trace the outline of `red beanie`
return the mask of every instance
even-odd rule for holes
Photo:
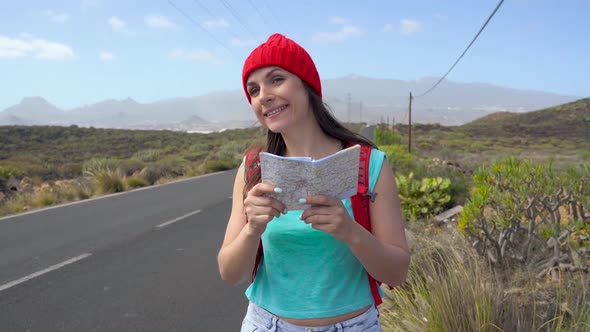
[[[322,97],[320,78],[314,63],[312,59],[305,49],[292,40],[280,34],[274,34],[269,37],[267,41],[254,49],[245,61],[242,75],[243,87],[249,102],[252,102],[246,87],[246,83],[249,76],[252,72],[260,68],[270,66],[278,66],[297,76],[311,86],[318,96]]]

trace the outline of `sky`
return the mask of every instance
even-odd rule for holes
[[[61,109],[70,109],[108,99],[132,98],[139,102],[147,103],[169,98],[195,96],[220,91],[241,89],[241,69],[248,54],[274,32],[283,33],[303,46],[312,55],[322,79],[338,78],[349,75],[408,80],[443,76],[465,49],[497,5],[498,0],[367,0],[359,1],[325,0],[60,0],[49,1],[33,0],[15,1],[1,0],[0,12],[0,111],[20,102],[23,97],[40,96]],[[476,41],[447,78],[453,81],[486,83],[513,88],[543,91],[582,97],[590,97],[590,0],[506,0]]]

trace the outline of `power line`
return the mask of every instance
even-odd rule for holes
[[[285,27],[281,25],[285,23],[281,23],[278,19],[277,16],[269,4],[268,1],[264,0],[263,0],[263,3],[267,9],[271,14],[272,17],[279,27],[283,30],[288,34],[290,35],[290,33],[288,29]]]
[[[226,0],[221,0],[222,3],[234,18],[244,27],[253,38],[255,38],[256,34],[252,33],[252,32],[247,26],[241,19],[237,13],[232,6],[225,1]]]
[[[248,0],[248,1],[250,4],[255,10],[262,19],[267,26],[268,27],[272,30],[272,26],[271,26],[266,18],[262,14],[262,13],[252,0]]]
[[[207,7],[200,1],[199,0],[195,0],[193,1],[197,4],[203,9],[214,19],[216,18],[216,15]],[[236,39],[240,39],[238,35],[232,30],[234,29],[228,29],[231,33]]]
[[[168,0],[168,3],[178,11],[190,21],[204,31],[214,40],[227,50],[230,54],[234,55],[231,49],[230,49],[222,42],[217,38],[208,30],[204,28],[204,27],[191,17],[184,11],[177,6],[170,0]]]
[[[484,29],[500,7],[504,1],[505,0],[500,0],[493,12],[491,14],[480,29],[479,31],[467,47],[451,67],[445,74],[445,75],[436,82],[432,87],[422,94],[417,96],[412,97],[417,98],[422,97],[429,93],[441,83],[457,64],[466,53],[467,51],[472,45]]]

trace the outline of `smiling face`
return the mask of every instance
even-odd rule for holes
[[[271,131],[277,133],[283,133],[287,130],[305,124],[307,121],[314,120],[310,107],[308,94],[304,87],[303,82],[300,78],[279,67],[272,66],[261,68],[251,73],[247,80],[246,87],[251,100],[251,105],[259,122]]]

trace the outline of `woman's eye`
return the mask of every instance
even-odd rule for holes
[[[281,77],[275,77],[272,79],[272,83],[277,83],[283,80],[283,78]]]
[[[253,88],[249,90],[249,91],[250,96],[254,96],[257,92],[258,94],[259,89],[257,88]]]

